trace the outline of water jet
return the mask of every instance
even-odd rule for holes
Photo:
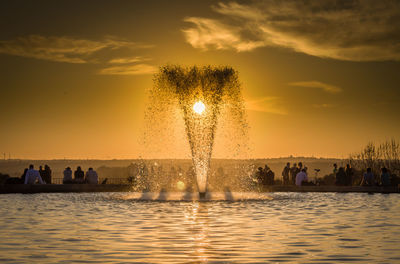
[[[200,198],[206,197],[208,178],[210,171],[210,165],[216,132],[222,109],[232,107],[233,117],[243,123],[244,114],[243,100],[241,94],[237,71],[230,67],[225,66],[219,67],[209,66],[199,67],[195,66],[191,67],[185,67],[170,65],[160,67],[159,73],[155,75],[155,86],[152,92],[155,105],[164,115],[166,111],[158,106],[167,100],[169,108],[172,104],[179,108],[184,124],[187,139],[189,144],[196,182]]]

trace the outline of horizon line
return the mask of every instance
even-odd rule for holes
[[[52,159],[46,158],[42,159],[26,158],[20,158],[0,159],[0,162],[9,161],[118,161],[141,160],[189,160],[193,159],[189,157],[187,158],[110,158],[71,158],[56,158]],[[211,160],[257,160],[288,159],[329,159],[344,160],[348,158],[330,157],[326,157],[304,156],[285,156],[283,157],[263,157],[241,158],[221,158],[219,157],[215,158],[211,158]]]

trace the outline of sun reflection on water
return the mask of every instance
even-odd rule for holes
[[[187,206],[185,212],[185,221],[184,225],[187,232],[192,234],[191,238],[192,244],[190,255],[197,261],[206,263],[208,260],[209,250],[211,246],[209,236],[209,225],[208,204],[195,201]]]

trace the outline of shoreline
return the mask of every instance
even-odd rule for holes
[[[94,192],[132,192],[132,185],[116,184],[93,185],[89,184],[59,184],[39,185],[11,184],[0,185],[0,194],[20,193],[22,194],[45,193],[71,193]],[[274,185],[272,186],[264,186],[261,188],[261,192],[326,192],[349,193],[400,193],[399,187],[394,186],[386,187],[374,186],[370,187],[362,186],[294,186]]]

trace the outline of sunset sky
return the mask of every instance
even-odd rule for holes
[[[144,129],[144,115],[148,90],[153,86],[153,76],[160,66],[167,64],[196,65],[229,65],[238,70],[247,109],[251,155],[258,158],[287,156],[346,157],[350,153],[360,150],[369,141],[380,142],[394,138],[400,140],[400,1],[303,1],[185,1],[29,1],[3,0],[0,9],[0,152],[15,158],[51,159],[56,158],[87,158],[110,159],[147,157],[141,140]],[[170,158],[172,145],[167,144],[156,158]],[[221,145],[216,145],[215,157],[229,157]],[[188,145],[186,150],[175,152],[173,157],[188,157]]]

